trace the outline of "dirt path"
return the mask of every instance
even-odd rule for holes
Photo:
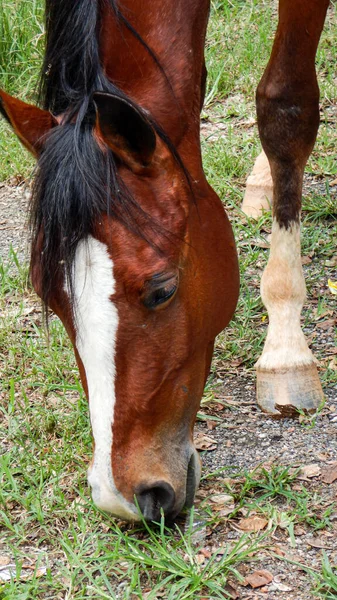
[[[203,452],[204,473],[211,473],[223,467],[228,467],[229,485],[236,486],[233,467],[250,471],[262,463],[269,470],[275,465],[304,467],[304,485],[315,497],[322,510],[337,500],[337,481],[324,484],[324,472],[337,461],[337,387],[326,389],[327,404],[314,423],[289,420],[275,421],[260,413],[256,406],[253,374],[242,367],[217,372],[218,382],[212,403],[200,409],[204,420],[197,423],[196,436],[198,446]],[[307,564],[319,570],[324,549],[333,564],[337,564],[337,554],[335,541],[337,534],[337,515],[335,509],[330,517],[331,527],[317,533],[306,525],[295,527],[293,540],[289,536],[289,529],[280,527],[269,542],[269,547],[259,555],[260,562],[253,567],[247,562],[241,568],[243,576],[257,568],[269,569],[275,579],[269,586],[254,591],[249,587],[243,587],[238,590],[240,597],[257,599],[261,598],[290,600],[307,600],[313,597],[310,591],[310,583],[301,567],[293,567],[274,556],[292,558],[295,562]],[[23,187],[14,188],[0,183],[0,252],[5,262],[11,245],[21,262],[27,255],[27,229],[26,224],[27,190]],[[238,515],[237,520],[222,518],[210,533],[206,528],[201,534],[206,553],[223,542],[238,539],[242,532],[234,525],[242,515]],[[224,495],[223,472],[220,477],[214,476],[203,483],[197,497],[197,512],[206,495]],[[329,336],[329,332],[322,330],[315,340],[316,348],[322,348],[326,351],[333,346],[333,336]],[[227,511],[226,499],[218,507],[223,518]],[[281,511],[282,507],[276,502],[275,507]],[[305,468],[314,464],[311,470]]]

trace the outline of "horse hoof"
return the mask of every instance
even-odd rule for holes
[[[257,186],[247,185],[245,195],[241,206],[241,210],[249,217],[258,220],[262,216],[265,211],[271,211],[272,193],[272,188],[261,188]]]
[[[270,414],[277,418],[295,417],[302,411],[306,413],[311,413],[318,409],[324,397],[316,366],[312,363],[301,367],[269,370],[257,368],[257,403],[263,412]]]

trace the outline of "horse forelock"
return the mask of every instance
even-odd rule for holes
[[[46,53],[40,81],[40,103],[54,114],[59,124],[49,134],[38,162],[37,172],[31,201],[31,220],[33,245],[43,231],[41,262],[41,285],[43,301],[48,304],[52,288],[58,277],[65,278],[70,282],[69,292],[72,305],[74,300],[71,279],[72,265],[78,243],[93,233],[102,212],[120,221],[130,230],[151,243],[140,224],[151,220],[119,175],[118,165],[112,152],[98,142],[94,134],[95,112],[92,98],[93,92],[102,91],[116,95],[144,113],[159,137],[167,147],[190,187],[190,178],[176,148],[159,124],[112,82],[107,79],[101,63],[97,31],[104,16],[104,10],[109,10],[129,28],[161,68],[158,60],[151,50],[120,12],[115,0],[81,0],[70,7],[68,0],[61,0],[57,3],[46,0]],[[158,234],[161,225],[152,221],[152,226]]]

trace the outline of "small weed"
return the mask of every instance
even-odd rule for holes
[[[314,591],[314,594],[318,596],[319,598],[327,600],[335,600],[337,595],[337,568],[332,566],[325,552],[323,550],[322,569],[320,574],[315,573],[314,577],[316,584]]]
[[[309,430],[314,428],[316,424],[317,420],[317,418],[321,415],[326,403],[327,402],[323,399],[321,403],[315,412],[313,413],[304,412],[303,410],[299,409],[298,412],[300,416],[299,420],[303,427]]]

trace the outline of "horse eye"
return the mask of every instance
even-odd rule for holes
[[[178,288],[179,279],[178,274],[168,276],[167,274],[157,274],[150,280],[145,283],[142,295],[142,303],[149,309],[155,309],[158,307],[162,307],[172,299]]]

